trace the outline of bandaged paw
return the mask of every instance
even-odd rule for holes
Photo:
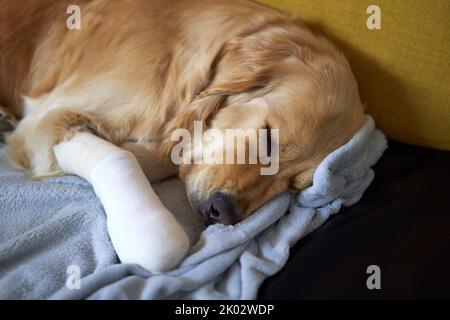
[[[59,165],[64,172],[77,175],[85,179],[92,184],[96,194],[103,204],[107,217],[107,225],[110,238],[118,256],[123,263],[136,263],[148,270],[154,272],[166,271],[176,266],[186,255],[190,246],[188,237],[183,229],[173,216],[164,206],[156,195],[133,154],[118,147],[90,133],[82,132],[76,134],[70,139],[60,143],[53,148]]]

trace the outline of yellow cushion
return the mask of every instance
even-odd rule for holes
[[[261,2],[300,16],[313,30],[324,34],[333,40],[347,55],[359,84],[361,97],[366,106],[367,112],[373,116],[377,124],[390,138],[404,142],[424,146],[450,150],[450,0],[425,1],[421,0],[396,1],[386,0],[259,0]],[[381,10],[381,30],[369,30],[365,23],[371,14],[366,12],[369,5],[378,5]]]

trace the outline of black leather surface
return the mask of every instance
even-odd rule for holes
[[[375,179],[359,203],[351,207],[343,209],[339,214],[332,217],[320,228],[297,243],[291,251],[291,257],[283,270],[263,283],[259,293],[260,299],[359,299],[398,298],[402,299],[415,298],[450,298],[450,152],[433,150],[411,146],[390,141],[389,147],[380,161],[375,167]],[[369,290],[366,285],[367,278],[366,267],[375,264],[381,268],[381,290]]]

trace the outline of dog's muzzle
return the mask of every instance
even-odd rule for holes
[[[217,192],[212,193],[211,196],[200,204],[200,209],[203,215],[207,218],[209,222],[213,224],[217,223],[221,223],[226,225],[230,225],[235,223],[238,221],[236,211],[236,205],[234,200],[231,195],[216,191]]]

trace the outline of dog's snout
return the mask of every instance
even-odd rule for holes
[[[235,202],[231,196],[220,192],[215,192],[205,204],[205,210],[203,211],[206,216],[211,223],[221,223],[227,225],[233,224],[237,222],[236,209]]]
[[[7,121],[0,121],[0,132],[9,132],[14,130],[15,128],[15,126],[11,123]]]

